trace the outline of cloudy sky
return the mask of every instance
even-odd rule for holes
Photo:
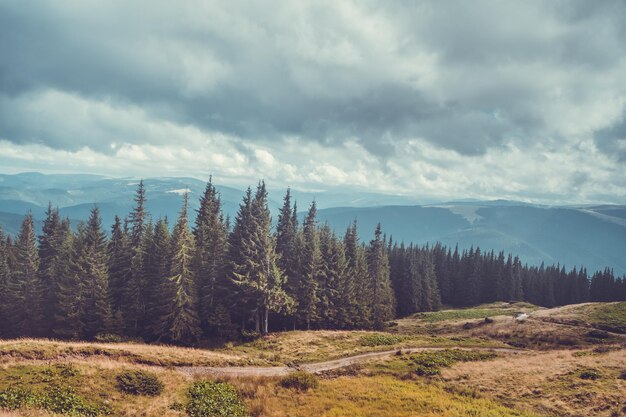
[[[506,198],[547,203],[582,202],[626,203],[626,3],[622,1],[399,1],[395,2],[343,1],[126,1],[66,0],[44,1],[0,0],[0,172],[87,172],[118,176],[192,176],[204,179],[213,174],[221,184],[244,185],[263,177],[272,185],[308,189],[355,189],[433,198]]]

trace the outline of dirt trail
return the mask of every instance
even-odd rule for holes
[[[407,348],[368,353],[316,363],[303,364],[291,366],[261,367],[209,367],[201,366],[181,367],[176,369],[188,376],[200,376],[204,375],[219,376],[256,376],[260,377],[265,376],[283,376],[295,371],[300,370],[313,373],[320,373],[327,371],[346,367],[354,364],[361,363],[374,359],[384,358],[395,354],[400,351],[405,354],[413,352],[430,351],[435,351],[447,349],[477,350],[511,354],[518,354],[524,351],[512,348],[479,348],[451,347],[447,348],[439,347],[419,347],[417,348]]]

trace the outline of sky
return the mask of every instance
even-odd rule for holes
[[[543,203],[626,203],[626,1],[411,1],[255,1],[55,0],[46,1],[0,0],[0,172],[94,173],[115,176],[190,176],[230,185],[247,185],[264,178],[269,184],[305,190],[360,190],[437,199],[510,199]]]

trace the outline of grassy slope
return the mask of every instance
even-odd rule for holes
[[[109,404],[118,416],[182,416],[170,406],[185,401],[185,393],[192,381],[171,367],[178,365],[271,365],[292,362],[310,362],[370,351],[394,349],[401,346],[502,346],[504,342],[524,342],[529,349],[526,353],[483,361],[452,364],[441,371],[441,376],[425,377],[416,376],[413,362],[405,355],[328,374],[321,381],[319,388],[303,393],[280,387],[274,378],[242,378],[230,380],[240,392],[253,416],[401,416],[424,415],[477,416],[558,415],[562,409],[570,415],[592,415],[609,416],[626,405],[626,381],[620,378],[626,367],[624,340],[618,338],[591,340],[586,336],[590,328],[533,320],[520,324],[511,318],[517,311],[536,310],[531,306],[500,303],[477,308],[438,313],[401,320],[392,328],[393,334],[366,332],[333,332],[329,331],[280,333],[245,344],[223,346],[219,349],[209,350],[135,344],[68,343],[27,339],[15,341],[0,341],[0,390],[13,386],[29,387],[43,392],[60,379],[53,374],[55,365],[45,364],[41,360],[55,359],[72,364],[80,372],[60,382],[74,387],[79,395],[92,404]],[[117,392],[114,376],[125,368],[144,368],[146,364],[163,366],[153,369],[165,384],[165,392],[156,398],[136,397]],[[575,322],[618,325],[626,319],[623,304],[590,304],[562,309],[536,311],[546,316]],[[38,417],[50,415],[40,410],[22,410],[15,415]],[[601,377],[596,380],[580,379],[581,371],[596,370]],[[495,318],[493,323],[484,324],[485,315]],[[371,340],[382,340],[384,344],[371,346]]]

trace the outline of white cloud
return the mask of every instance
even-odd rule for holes
[[[4,45],[0,73],[0,162],[5,170],[88,171],[114,175],[189,175],[205,178],[212,173],[218,180],[239,185],[253,183],[259,178],[300,188],[347,187],[439,198],[511,198],[549,202],[626,201],[626,146],[619,128],[626,114],[626,32],[623,2],[556,2],[428,1],[417,3],[398,2],[324,1],[276,2],[272,4],[189,0],[174,4],[149,1],[127,2],[63,1],[43,2],[35,9],[21,2],[5,2],[0,9],[4,24],[0,28],[0,46]]]

